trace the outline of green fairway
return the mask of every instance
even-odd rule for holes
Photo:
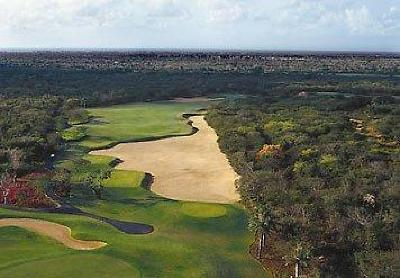
[[[109,256],[89,254],[75,254],[73,255],[65,255],[58,257],[50,258],[37,261],[28,262],[9,269],[3,272],[4,277],[23,278],[29,273],[30,277],[53,278],[72,277],[94,277],[94,272],[96,277],[114,277],[129,278],[140,277],[140,272],[124,261],[113,258]],[[68,265],[72,267],[65,268],[65,265]],[[87,263],[89,260],[90,264]]]
[[[82,240],[96,240],[108,242],[106,247],[93,251],[77,251],[68,249],[59,243],[24,230],[12,227],[0,228],[0,277],[177,277],[266,277],[264,270],[248,253],[248,247],[253,238],[247,227],[247,219],[245,211],[238,205],[226,205],[204,204],[171,200],[160,197],[140,186],[144,177],[144,173],[132,171],[112,170],[111,178],[106,181],[103,199],[99,200],[84,186],[79,184],[89,172],[113,167],[113,157],[86,155],[81,156],[77,155],[61,162],[58,167],[70,168],[75,184],[70,202],[87,212],[115,219],[149,224],[154,226],[155,232],[145,235],[131,235],[120,232],[112,226],[84,216],[17,211],[0,207],[0,217],[33,217],[62,224],[71,228],[73,237]],[[90,110],[91,114],[100,116],[111,124],[88,125],[89,139],[82,142],[85,146],[96,147],[110,143],[128,140],[137,140],[163,136],[190,133],[190,129],[179,115],[183,112],[191,112],[201,104],[165,104],[152,104],[128,105],[94,109]],[[90,138],[97,138],[99,144],[92,145]]]
[[[186,125],[187,120],[181,117],[183,112],[192,112],[199,108],[203,107],[205,103],[147,103],[145,104],[137,104],[121,105],[104,108],[99,108],[89,109],[90,115],[97,119],[94,123],[86,125],[87,129],[87,136],[81,143],[81,145],[92,149],[97,149],[105,147],[116,142],[126,142],[138,140],[147,140],[166,136],[190,134],[191,130],[190,126]]]

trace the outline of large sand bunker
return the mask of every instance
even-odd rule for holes
[[[225,155],[221,152],[217,143],[218,138],[214,130],[208,125],[203,116],[192,116],[193,125],[200,130],[192,136],[174,137],[156,141],[132,143],[124,143],[107,150],[93,151],[92,154],[113,156],[122,159],[124,162],[118,165],[118,169],[133,170],[137,170],[151,173],[155,176],[152,189],[155,193],[168,198],[180,200],[220,203],[232,203],[238,200],[240,196],[236,193],[235,182],[237,175],[229,164]]]
[[[0,227],[14,226],[23,228],[51,238],[60,242],[66,246],[73,249],[78,250],[91,250],[98,249],[105,246],[107,243],[96,241],[83,241],[72,238],[71,234],[71,230],[69,227],[54,223],[36,219],[24,218],[6,218],[4,219],[0,219]]]

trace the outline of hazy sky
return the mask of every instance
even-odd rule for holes
[[[19,47],[31,48],[35,47],[131,48],[193,48],[295,50],[367,50],[400,51],[400,0],[0,0],[0,48]]]

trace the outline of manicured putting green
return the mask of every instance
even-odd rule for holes
[[[182,206],[182,212],[186,215],[193,217],[202,218],[207,218],[220,217],[226,215],[227,211],[225,207],[226,206],[215,204],[191,203],[183,203]]]

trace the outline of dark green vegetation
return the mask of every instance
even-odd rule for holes
[[[269,73],[276,72],[285,74],[289,72],[312,73],[336,73],[351,76],[363,75],[371,77],[400,74],[399,68],[400,64],[400,55],[395,53],[382,53],[298,52],[232,51],[175,51],[125,50],[123,51],[52,51],[0,52],[0,65],[21,65],[39,69],[68,69],[102,71],[157,72],[163,71],[184,73],[189,72],[197,72],[218,73],[223,72],[247,74],[256,71]]]
[[[62,130],[63,126],[60,109],[62,102],[58,97],[42,97],[40,98],[29,98],[7,99],[0,100],[0,171],[15,171],[23,172],[31,171],[44,166],[45,162],[50,156],[50,154],[60,150],[61,139],[56,130]]]
[[[392,94],[400,95],[400,75],[344,75],[334,74],[293,72],[277,73],[264,73],[258,68],[252,68],[248,71],[224,72],[211,72],[206,69],[200,69],[196,71],[142,71],[136,72],[122,69],[118,70],[104,70],[100,71],[77,69],[62,69],[54,67],[47,67],[41,68],[22,66],[1,65],[1,55],[0,58],[0,96],[8,97],[29,96],[54,95],[80,98],[82,106],[108,105],[133,101],[161,100],[182,96],[218,95],[227,94],[260,95],[283,95],[302,90],[313,91],[340,91],[352,93],[373,95]]]
[[[241,176],[238,187],[244,203],[251,213],[250,226],[256,231],[259,243],[254,246],[253,251],[267,267],[281,273],[293,274],[297,257],[300,273],[328,277],[354,277],[366,275],[370,277],[400,277],[399,261],[400,253],[399,233],[400,228],[400,100],[389,97],[360,97],[322,96],[310,94],[309,96],[284,98],[261,98],[223,103],[210,110],[206,120],[218,131],[220,148],[228,154],[231,164]]]
[[[13,277],[24,277],[29,274],[44,277],[65,277],[76,276],[111,277],[265,277],[265,273],[259,264],[248,254],[248,247],[253,239],[247,228],[247,218],[244,209],[237,205],[225,205],[203,204],[175,201],[159,197],[141,186],[145,173],[130,171],[114,170],[115,160],[110,157],[88,155],[78,143],[73,143],[64,157],[57,165],[57,169],[69,169],[72,186],[70,193],[65,195],[64,200],[87,212],[115,219],[150,224],[155,227],[155,232],[147,235],[130,235],[122,233],[107,224],[82,216],[29,212],[0,208],[0,217],[32,217],[63,224],[71,228],[74,238],[86,240],[101,240],[108,243],[107,247],[94,251],[86,252],[70,250],[56,242],[21,229],[13,228],[0,228],[0,236],[2,244],[0,255],[0,277],[6,277],[12,273]],[[120,113],[126,116],[118,119],[126,129],[131,129],[136,140],[159,136],[191,133],[191,129],[179,115],[184,111],[193,111],[199,104],[165,104],[145,104],[154,113],[143,114],[144,105],[117,106],[113,108],[96,109],[94,113],[101,115],[103,120],[112,122],[113,117]],[[87,177],[93,173],[105,172],[111,170],[111,178],[102,181],[103,188],[100,200],[85,182]],[[102,134],[114,134],[112,140],[118,141],[118,129],[113,123],[107,124],[102,123]],[[141,119],[135,133],[135,119],[134,115]],[[165,117],[165,121],[155,120],[154,115]],[[92,130],[91,136],[96,136],[96,132]],[[145,124],[153,129],[145,129]],[[62,178],[58,178],[58,182],[64,182]],[[92,125],[87,125],[90,131]]]
[[[7,173],[20,176],[27,173],[45,168],[51,161],[51,155],[59,153],[63,150],[64,146],[63,137],[68,135],[64,130],[68,126],[68,122],[87,118],[87,114],[84,110],[80,109],[75,100],[65,100],[61,97],[49,96],[44,96],[40,97],[26,97],[3,99],[0,98],[0,174],[7,172]]]

